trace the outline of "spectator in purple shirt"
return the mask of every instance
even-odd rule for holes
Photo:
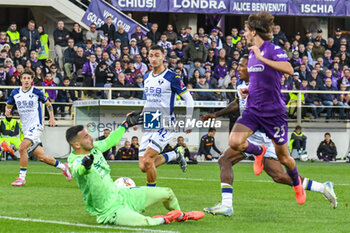
[[[332,75],[338,78],[340,78],[342,75],[342,73],[340,69],[339,63],[333,63],[331,70],[332,71]]]
[[[302,60],[299,56],[299,52],[296,50],[294,50],[293,55],[290,61],[293,68],[299,67],[300,65],[301,63],[302,65]]]
[[[225,76],[227,75],[228,69],[224,58],[222,58],[219,60],[219,64],[214,68],[214,76],[217,80],[224,79]]]
[[[324,76],[323,81],[324,81],[329,78],[329,80],[330,78],[332,82],[332,86],[336,88],[337,88],[337,80],[338,80],[336,76],[335,78],[332,74],[332,71],[330,70],[326,70],[325,74],[325,78]]]
[[[131,35],[131,39],[136,39],[137,45],[138,47],[139,45],[139,49],[144,43],[144,41],[147,37],[142,31],[142,30],[140,26],[137,26],[134,33],[132,34]]]

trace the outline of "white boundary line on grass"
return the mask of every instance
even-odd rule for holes
[[[212,179],[194,178],[176,177],[157,177],[159,179],[176,180],[180,180],[199,181],[205,181],[216,182],[220,180],[216,179]],[[235,182],[250,182],[267,183],[274,183],[274,181],[268,180],[235,180]],[[34,174],[53,175],[62,175],[62,173],[50,172],[29,172]],[[350,184],[345,183],[341,184],[335,183],[336,186],[350,186]],[[143,178],[146,176],[132,176],[135,178]],[[117,178],[120,176],[110,176],[113,178]]]
[[[134,231],[149,232],[169,233],[178,233],[175,231],[160,230],[152,229],[141,228],[121,227],[117,227],[105,225],[93,225],[76,223],[64,222],[60,221],[46,220],[38,219],[22,218],[6,216],[1,216],[0,214],[0,219],[15,220],[17,221],[32,222],[46,223],[53,224],[65,225],[79,227],[99,228],[104,229],[109,229],[124,230],[131,231],[136,232]]]

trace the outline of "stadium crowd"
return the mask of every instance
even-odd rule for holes
[[[177,32],[171,24],[167,25],[167,30],[163,32],[159,31],[157,23],[150,23],[146,14],[140,23],[149,29],[148,33],[144,34],[139,26],[129,37],[122,26],[116,28],[112,23],[112,18],[108,17],[105,24],[98,28],[92,23],[89,30],[84,33],[79,24],[74,24],[72,32],[66,29],[63,22],[59,21],[53,34],[55,57],[49,57],[49,35],[45,33],[44,27],[31,20],[25,28],[18,29],[16,23],[9,25],[8,30],[0,32],[0,85],[18,85],[20,81],[19,77],[26,70],[31,70],[35,75],[35,86],[73,86],[96,87],[143,87],[143,76],[151,69],[147,57],[147,53],[152,44],[157,44],[163,47],[167,54],[164,65],[181,76],[188,88],[203,89],[235,89],[239,82],[237,69],[239,60],[243,55],[248,53],[247,42],[244,36],[244,30],[234,28],[225,36],[217,26],[207,32],[202,28],[198,28],[198,32],[193,32],[191,26],[183,27]],[[317,37],[312,37],[311,31],[306,31],[305,36],[298,32],[291,38],[287,38],[279,26],[275,25],[273,31],[273,42],[284,49],[295,71],[293,75],[284,75],[282,79],[282,89],[289,90],[350,90],[350,72],[349,68],[350,48],[348,41],[342,34],[341,28],[337,28],[334,35],[323,39],[321,28],[317,32]],[[325,112],[327,119],[336,117],[334,112],[339,112],[339,119],[347,118],[350,95],[344,94],[304,94],[302,98],[303,104],[309,107],[304,109],[302,114],[305,118],[310,110],[311,118],[318,118],[321,112]],[[80,92],[65,90],[48,90],[47,94],[51,102],[70,103],[77,99],[86,98],[106,98],[103,91],[96,93],[92,91]],[[194,99],[199,100],[227,100],[232,101],[235,97],[233,93],[217,92],[192,92]],[[113,98],[134,99],[146,99],[142,91],[113,91]],[[289,117],[295,118],[297,94],[290,93],[283,96],[288,108]],[[54,109],[56,114],[66,115],[65,105],[56,105]],[[3,90],[0,94],[0,100],[6,100],[11,90]],[[334,110],[327,106],[339,106]]]

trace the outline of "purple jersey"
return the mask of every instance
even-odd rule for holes
[[[253,51],[250,51],[249,55],[248,66],[249,78],[250,82],[249,87],[249,93],[247,103],[247,109],[256,114],[263,117],[271,117],[280,115],[286,113],[286,106],[282,98],[281,89],[281,82],[282,72],[278,71],[274,69],[262,62],[257,59]],[[289,58],[281,48],[267,41],[265,41],[260,48],[261,53],[264,58],[275,61],[289,61]]]

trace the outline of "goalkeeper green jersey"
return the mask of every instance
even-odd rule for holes
[[[81,163],[85,155],[86,154],[76,154],[74,150],[68,158],[68,163],[73,177],[75,178],[82,193],[86,208],[91,215],[104,216],[113,213],[118,207],[128,205],[128,189],[118,188],[114,183],[110,175],[110,168],[103,155],[103,153],[118,143],[126,131],[124,127],[121,126],[113,132],[104,140],[94,142],[94,147],[89,154],[93,154],[94,158],[93,164],[91,165],[91,169],[87,170],[85,168]]]

